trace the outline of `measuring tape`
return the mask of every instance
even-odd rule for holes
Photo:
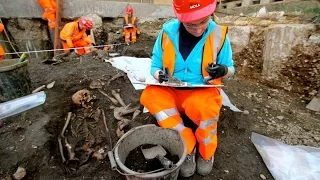
[[[78,47],[76,48],[66,48],[58,49],[42,50],[27,51],[23,52],[16,52],[4,53],[7,55],[19,54],[28,53],[28,54],[33,53],[47,52],[58,51],[71,50],[71,49],[75,50],[78,49],[82,49],[86,47]],[[128,45],[130,44],[128,43],[119,43],[117,44],[112,44],[104,45],[90,46],[86,48],[96,48],[110,46]]]

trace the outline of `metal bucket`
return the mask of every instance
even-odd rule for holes
[[[19,63],[19,59],[6,59],[0,62],[0,103],[15,99],[24,96],[29,95],[31,92],[31,81],[29,76],[28,67],[28,60]]]
[[[125,175],[127,180],[138,180],[142,179],[157,180],[176,180],[179,174],[180,168],[186,157],[187,152],[187,148],[185,143],[179,133],[173,129],[161,128],[155,125],[144,125],[132,129],[122,136],[117,143],[111,156],[109,153],[109,158],[113,169],[117,169],[121,174]],[[162,171],[151,173],[139,173],[131,170],[125,166],[125,161],[130,152],[131,151],[143,144],[152,144],[156,145],[158,144],[162,146],[166,149],[173,155],[178,155],[179,160],[176,164],[175,168],[168,170],[163,169]],[[112,158],[113,154],[115,159]],[[119,171],[118,166],[120,169]]]

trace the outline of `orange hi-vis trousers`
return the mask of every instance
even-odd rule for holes
[[[1,62],[4,56],[5,56],[5,52],[2,46],[0,44],[0,60]],[[0,33],[4,30],[4,26],[1,22],[0,25]]]
[[[199,152],[203,159],[208,160],[214,155],[217,147],[217,124],[222,103],[222,98],[217,88],[200,88],[188,90],[179,90],[174,88],[161,86],[147,86],[140,97],[141,104],[145,106],[156,119],[159,125],[164,128],[171,128],[176,130],[180,133],[187,145],[187,153],[190,154],[193,150],[197,141],[199,144]],[[198,126],[194,134],[190,128],[184,126],[180,113],[184,113]]]
[[[48,25],[50,29],[54,29],[55,28],[56,14],[56,4],[55,0],[38,0],[38,2],[44,10],[44,12],[42,16],[43,19],[47,19],[48,21]]]
[[[76,49],[75,52],[80,55],[86,54],[86,53],[90,52],[90,47],[89,47],[91,44],[82,39],[80,39],[72,42],[74,47],[74,48],[78,48],[80,49]],[[73,48],[68,45],[66,41],[62,41],[62,45],[63,45],[64,52],[70,52],[69,48]]]
[[[135,28],[124,28],[123,32],[124,31],[125,38],[125,42],[134,42],[134,44],[137,40],[137,29]]]
[[[5,52],[2,46],[0,44],[0,61],[2,61],[4,56],[5,56]]]

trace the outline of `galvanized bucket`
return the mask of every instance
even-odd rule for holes
[[[114,151],[110,151],[108,155],[113,169],[126,176],[126,180],[146,180],[144,179],[153,180],[176,180],[179,174],[180,168],[186,157],[187,152],[187,148],[185,143],[179,133],[173,129],[163,128],[157,126],[152,124],[153,125],[145,125],[134,128],[129,131],[121,137],[114,148]],[[136,172],[131,170],[125,166],[125,161],[130,152],[141,145],[145,144],[149,144],[160,145],[166,149],[173,155],[178,155],[179,159],[174,168],[169,170],[161,169],[163,170],[158,171],[143,173]]]
[[[9,101],[23,96],[29,95],[31,92],[31,81],[29,76],[28,67],[28,60],[22,61],[24,62],[19,62],[19,59],[6,59],[2,61],[0,61],[0,103],[3,102]]]

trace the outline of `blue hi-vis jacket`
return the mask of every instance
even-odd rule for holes
[[[191,52],[185,61],[180,53],[181,52],[176,52],[176,56],[174,69],[173,76],[181,81],[186,82],[192,84],[204,84],[201,68],[202,58],[203,52],[203,48],[207,38],[214,29],[217,24],[210,19],[207,29],[204,33],[201,40],[198,42]],[[179,50],[179,28],[181,23],[178,19],[174,19],[164,24],[163,28],[160,32],[154,46],[153,51],[151,69],[151,76],[158,70],[162,70],[163,68],[162,57],[163,53],[162,46],[162,35],[164,31],[166,33],[173,43],[176,50]],[[234,67],[234,63],[232,59],[232,51],[230,41],[227,36],[221,50],[217,57],[216,64],[223,64],[235,71]]]

